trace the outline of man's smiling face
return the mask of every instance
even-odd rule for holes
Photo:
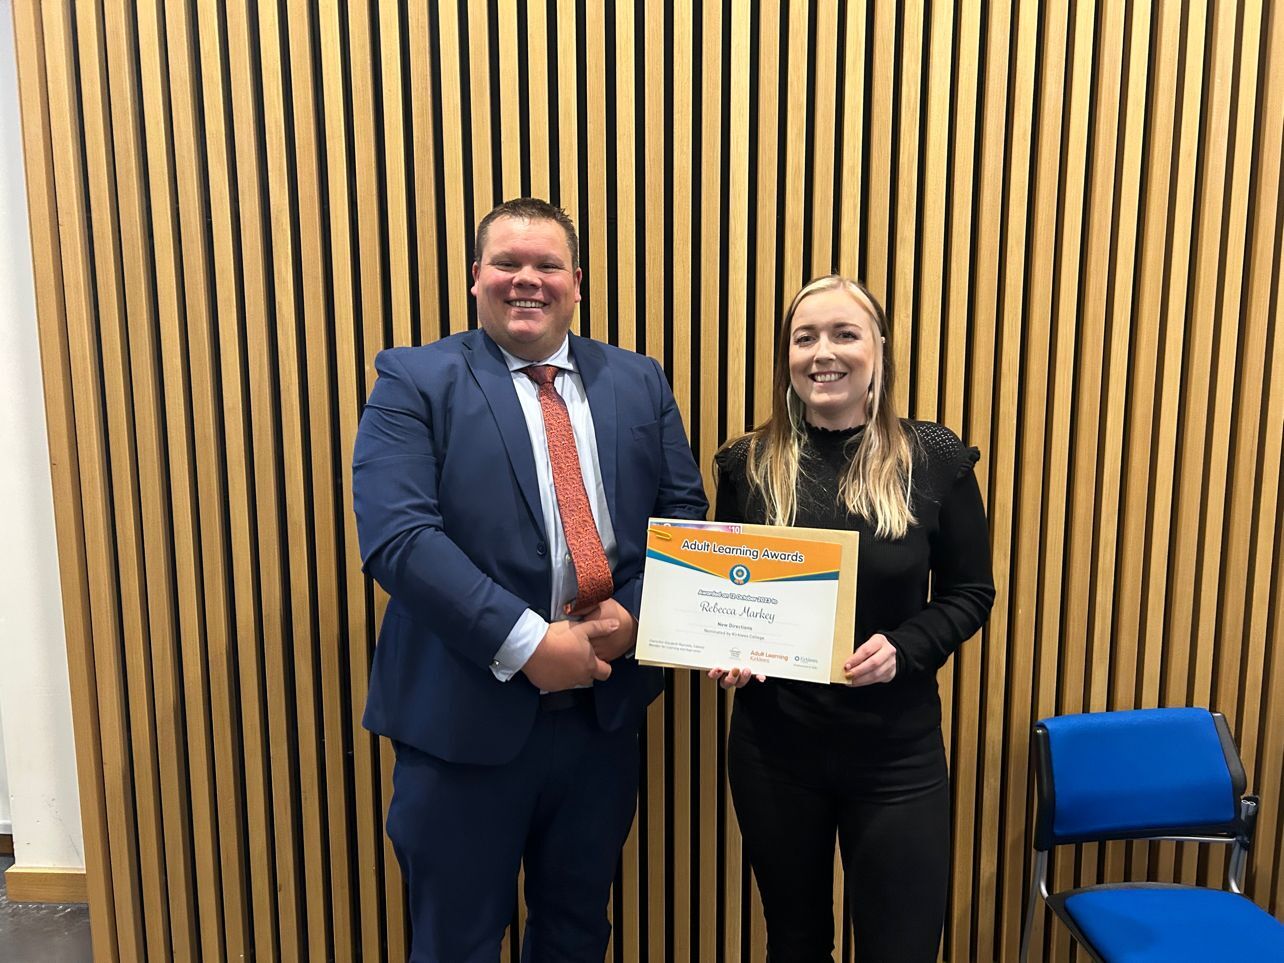
[[[490,226],[480,258],[473,266],[473,294],[476,298],[479,324],[495,342],[513,355],[531,361],[543,360],[555,352],[565,337],[580,298],[581,271],[573,266],[567,233],[555,220],[530,220],[503,216],[495,220]]]

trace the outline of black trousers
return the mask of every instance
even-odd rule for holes
[[[844,870],[847,910],[852,922],[855,959],[861,963],[935,963],[942,930],[948,885],[950,820],[948,776],[940,728],[913,740],[892,742],[832,731],[802,738],[784,733],[771,720],[769,733],[736,703],[727,754],[730,787],[747,854],[760,889],[767,927],[770,963],[812,963],[833,960],[833,856],[837,836]]]

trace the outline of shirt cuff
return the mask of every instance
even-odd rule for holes
[[[526,609],[514,625],[504,642],[495,654],[489,666],[497,681],[507,682],[522,669],[548,631],[549,623],[530,609]]]

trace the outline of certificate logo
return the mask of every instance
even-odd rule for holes
[[[745,585],[750,579],[750,570],[745,564],[736,564],[730,569],[729,576],[730,580],[736,585]]]

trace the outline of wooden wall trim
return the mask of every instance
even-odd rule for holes
[[[88,902],[88,889],[85,870],[76,869],[25,867],[12,866],[5,873],[6,896],[9,901],[19,903],[44,903],[55,904]]]

